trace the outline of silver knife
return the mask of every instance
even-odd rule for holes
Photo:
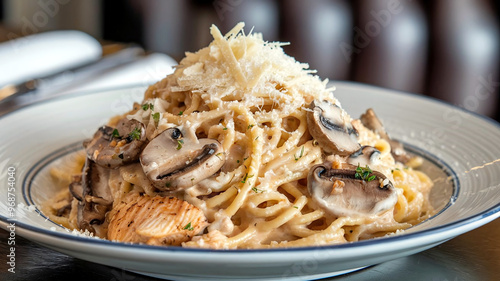
[[[135,45],[131,45],[119,51],[105,56],[98,60],[84,65],[62,71],[58,73],[34,79],[15,85],[7,85],[0,89],[0,105],[4,105],[8,103],[13,102],[18,98],[27,94],[35,94],[39,90],[54,88],[61,88],[103,73],[111,69],[134,61],[143,56],[145,52],[141,47]]]

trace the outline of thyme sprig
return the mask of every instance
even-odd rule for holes
[[[358,165],[356,169],[355,178],[358,179],[364,180],[369,182],[376,179],[376,176],[372,174],[373,172],[369,166],[367,164],[366,167],[361,167],[358,163]]]

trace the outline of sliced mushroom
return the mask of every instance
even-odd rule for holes
[[[364,177],[359,171],[359,167],[348,164],[343,164],[340,169],[332,169],[330,165],[326,164],[320,164],[312,167],[308,175],[308,189],[314,201],[318,204],[326,211],[338,217],[345,216],[366,216],[378,214],[392,208],[397,203],[397,194],[395,189],[391,182],[382,174],[376,171],[372,171]]]
[[[79,201],[82,201],[83,188],[82,183],[82,174],[73,176],[72,181],[69,186],[69,190],[72,196]]]
[[[362,146],[359,150],[349,156],[347,160],[347,163],[357,166],[359,165],[363,167],[368,165],[368,166],[377,164],[380,160],[381,152],[377,149],[375,147],[369,146]]]
[[[311,111],[307,111],[307,122],[310,134],[315,139],[325,152],[346,156],[360,149],[360,146],[357,139],[358,132],[354,129],[346,112],[338,106],[327,101],[322,101],[314,100],[310,105]]]
[[[100,127],[91,140],[87,140],[83,144],[86,149],[87,157],[101,166],[109,168],[114,168],[137,161],[146,142],[145,126],[137,120],[129,120],[125,118],[120,120],[116,128],[105,126]]]
[[[391,153],[396,161],[400,162],[404,164],[408,162],[412,158],[406,151],[401,143],[390,138],[385,130],[382,123],[373,110],[374,109],[369,108],[365,113],[361,115],[360,119],[364,126],[378,134],[383,139],[390,143],[391,149]]]
[[[68,216],[71,210],[71,203],[69,203],[65,205],[57,210],[56,215],[60,217],[64,217]]]
[[[202,180],[214,175],[221,168],[225,161],[225,154],[220,143],[216,140],[212,139],[204,138],[197,141],[186,138],[183,138],[182,132],[177,128],[171,128],[166,130],[150,141],[141,154],[140,161],[143,168],[144,172],[156,188],[161,190],[172,191],[193,186]]]
[[[105,215],[110,209],[113,202],[113,198],[109,189],[108,183],[110,170],[102,167],[98,165],[90,159],[87,158],[83,171],[81,179],[81,192],[83,192],[74,198],[81,199],[78,205],[77,219],[78,227],[83,230],[88,230],[89,232],[96,233],[94,225],[101,225],[105,220]],[[71,191],[76,193],[79,189],[74,187]]]

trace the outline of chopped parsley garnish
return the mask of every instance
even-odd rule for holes
[[[117,129],[114,129],[112,133],[112,137],[115,138],[120,138],[120,137],[119,133]]]
[[[253,177],[255,175],[248,175],[248,173],[246,173],[246,174],[242,181],[240,182],[242,183],[246,183],[246,182],[248,179]]]
[[[176,149],[179,150],[181,149],[183,144],[184,144],[184,141],[182,139],[178,139],[177,142],[178,145],[177,145]]]
[[[121,154],[120,154],[117,156],[121,159],[124,159],[124,157],[123,153]]]
[[[183,115],[183,111],[181,111],[177,114],[180,116]]]
[[[256,193],[260,193],[258,192],[262,193],[264,191],[262,190],[261,190],[255,187],[253,187],[252,190],[253,191]]]
[[[219,154],[218,152],[215,156],[219,158],[221,160],[222,160],[221,155],[223,154],[221,151]]]
[[[376,179],[376,176],[372,174],[373,172],[369,167],[367,164],[365,168],[361,167],[360,167],[359,163],[358,166],[356,169],[355,178],[358,179],[364,180],[369,182]]]
[[[223,130],[227,130],[228,128],[227,127],[223,127]]]
[[[131,133],[130,131],[129,137],[133,140],[140,140],[141,138],[141,131],[139,127],[137,127],[133,129]]]
[[[145,111],[149,109],[154,110],[154,105],[151,103],[147,103],[143,105],[142,104],[142,109]]]
[[[298,209],[298,206],[293,206],[293,208]]]
[[[247,129],[250,129],[256,125],[253,124],[249,124],[251,125],[248,125]]]
[[[153,114],[152,115],[153,119],[156,125],[158,124],[160,118],[160,114],[161,113],[157,112]]]
[[[191,231],[194,230],[193,225],[192,227],[191,222],[190,222],[182,229],[187,230]]]
[[[297,157],[298,156],[294,155],[295,161],[297,161],[301,158],[302,158],[304,151],[304,146],[302,146],[300,153],[301,154]]]

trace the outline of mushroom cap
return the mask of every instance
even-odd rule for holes
[[[367,109],[365,113],[360,116],[360,120],[364,126],[371,130],[377,134],[382,138],[386,140],[389,139],[389,138],[382,123],[375,113],[373,109],[369,108],[370,109]]]
[[[81,196],[75,196],[75,198],[79,199],[77,215],[77,223],[79,228],[88,230],[89,232],[96,233],[94,225],[101,225],[105,220],[105,215],[110,209],[113,202],[113,198],[109,189],[108,181],[110,176],[110,170],[100,166],[87,157],[82,174],[81,181],[81,188],[76,186],[79,183],[73,183],[73,190],[70,189],[70,192],[82,192]]]
[[[366,128],[367,128],[378,134],[383,139],[390,143],[391,149],[391,153],[395,160],[404,164],[408,162],[412,158],[408,154],[404,148],[403,144],[395,140],[392,140],[387,133],[382,123],[375,113],[373,109],[369,108],[365,113],[360,116],[360,120]]]
[[[166,130],[150,141],[143,151],[140,157],[141,164],[146,175],[155,187],[161,190],[172,191],[193,186],[202,180],[214,175],[223,165],[225,161],[225,154],[220,143],[216,140],[206,138],[195,141],[184,137],[178,128],[171,128]]]
[[[377,164],[380,160],[381,152],[376,148],[372,146],[362,146],[359,150],[350,155],[347,159],[347,163],[357,166],[359,165],[363,167],[366,166]]]
[[[389,143],[391,147],[391,153],[397,163],[398,162],[405,164],[411,160],[412,158],[407,152],[401,142],[390,139]]]
[[[327,101],[322,101],[314,100],[310,105],[311,111],[307,111],[307,122],[310,134],[315,139],[325,152],[346,156],[356,151],[360,148],[357,138],[358,133],[351,123],[350,118],[344,110],[338,106]]]
[[[86,149],[87,157],[102,167],[111,168],[116,168],[120,166],[138,161],[141,152],[146,142],[146,137],[145,128],[143,124],[136,120],[130,120],[124,118],[119,121],[117,126],[114,128],[107,126],[100,127],[94,135],[92,139],[84,142],[84,146]]]
[[[367,216],[379,214],[392,208],[397,203],[397,194],[393,185],[382,173],[375,171],[371,171],[370,176],[375,176],[374,180],[364,180],[356,176],[358,166],[347,164],[343,164],[341,169],[332,169],[330,165],[323,163],[312,167],[308,175],[308,189],[311,195],[312,199],[326,211],[338,217],[345,216]]]
[[[73,176],[72,181],[69,185],[69,189],[70,193],[73,197],[79,201],[82,201],[83,192],[82,179],[82,175],[80,174],[81,175]]]

